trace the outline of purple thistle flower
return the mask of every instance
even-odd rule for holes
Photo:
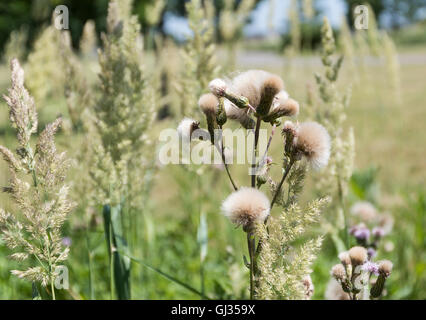
[[[385,233],[384,229],[379,227],[375,227],[374,229],[373,227],[372,233],[374,237],[378,238],[382,238],[385,234]]]
[[[353,234],[357,240],[368,240],[370,236],[370,230],[367,228],[363,227],[363,228],[356,229]]]
[[[379,267],[376,263],[369,261],[368,261],[362,265],[361,269],[364,271],[366,271],[375,275],[379,275]]]
[[[70,247],[72,243],[72,241],[70,237],[64,237],[62,240],[62,244],[67,247]]]
[[[370,248],[367,249],[367,253],[370,260],[371,259],[375,257],[377,253],[376,254],[376,250],[370,247]]]

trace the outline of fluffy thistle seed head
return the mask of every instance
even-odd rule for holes
[[[373,221],[377,216],[377,211],[375,207],[370,203],[366,201],[362,201],[355,203],[351,208],[351,213],[355,216],[359,217],[362,221],[369,222]]]
[[[271,75],[266,78],[261,87],[260,94],[260,102],[256,110],[257,113],[261,115],[265,115],[269,112],[273,102],[275,96],[282,90],[283,90],[284,86],[283,82],[281,78],[275,75]]]
[[[200,98],[198,102],[198,104],[203,113],[210,116],[214,116],[217,113],[219,101],[217,97],[214,94],[210,93],[206,93],[208,94],[203,94]]]
[[[218,78],[213,80],[209,83],[209,89],[212,93],[213,94],[218,97],[222,97],[226,92],[227,88],[227,85],[225,81],[221,79]]]
[[[182,140],[186,141],[190,141],[193,131],[199,128],[199,122],[192,119],[185,117],[180,123],[177,129],[178,133]]]
[[[282,113],[283,115],[288,116],[294,116],[298,115],[299,111],[299,104],[296,100],[291,99],[286,91],[281,91],[274,97],[273,106],[271,112],[271,113],[276,112]]]
[[[330,155],[330,150],[331,146],[330,137],[327,131],[323,126],[316,122],[304,122],[299,125],[296,136],[294,140],[294,144],[297,150],[303,154],[307,159],[311,165],[315,169],[319,169],[325,167],[328,163]]]
[[[344,251],[346,252],[342,252],[338,255],[339,259],[344,266],[352,264],[351,263],[351,259],[349,253],[350,252]]]
[[[336,280],[341,281],[345,278],[346,274],[346,272],[344,266],[341,264],[337,264],[333,266],[331,270],[331,274]]]
[[[264,222],[270,211],[270,202],[264,193],[254,188],[243,187],[228,196],[222,204],[222,208],[223,214],[229,218],[231,222],[238,226],[242,226],[244,231],[249,232],[255,222]]]
[[[389,276],[391,273],[393,267],[393,263],[391,261],[387,260],[382,260],[384,261],[379,262],[378,270],[380,274],[384,275],[385,277],[389,277]]]
[[[354,246],[356,247],[352,247],[349,251],[349,255],[351,260],[352,265],[354,265],[355,266],[364,264],[364,263],[367,259],[367,251],[364,247],[358,246]]]

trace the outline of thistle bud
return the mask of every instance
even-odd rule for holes
[[[225,81],[221,79],[218,78],[213,80],[209,83],[209,89],[215,96],[219,97],[223,97],[225,94],[227,89],[227,85]]]

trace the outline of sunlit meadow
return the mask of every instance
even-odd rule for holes
[[[242,30],[256,1],[242,0],[236,8],[229,0],[218,15],[212,1],[187,0],[186,13],[193,36],[180,44],[155,32],[168,1],[157,1],[146,8],[149,18],[141,25],[130,0],[111,0],[99,38],[94,21],[87,21],[78,43],[70,41],[73,30],[56,30],[53,19],[27,47],[26,28],[14,30],[5,46],[0,69],[0,155],[0,299],[326,299],[337,300],[388,299],[426,299],[424,232],[426,204],[424,145],[426,44],[404,44],[402,32],[393,34],[377,28],[373,14],[369,15],[369,29],[351,31],[346,21],[339,30],[333,30],[326,17],[316,17],[311,1],[293,1],[288,14],[291,25],[285,48],[277,43],[244,38]],[[209,149],[218,156],[217,164],[165,164],[161,155],[168,142],[159,138],[165,129],[174,129],[179,157],[187,148]],[[252,161],[236,164],[237,145],[218,134],[226,129],[243,130]],[[303,44],[301,21],[316,23],[320,31],[316,49]],[[261,129],[266,133],[266,146],[258,143]]]

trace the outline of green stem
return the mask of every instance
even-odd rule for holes
[[[256,123],[255,133],[254,140],[254,145],[252,169],[253,170],[251,173],[251,184],[252,188],[255,188],[256,184],[256,162],[258,151],[257,149],[258,147],[259,134],[261,123],[261,119],[262,118],[258,117]]]
[[[270,209],[272,209],[274,204],[276,201],[281,191],[282,186],[295,161],[293,160],[295,159],[291,158],[289,163],[285,170],[285,172],[278,186],[272,201],[271,200],[271,204]]]
[[[51,283],[52,299],[55,300],[56,300],[55,293],[54,283],[54,279],[52,276]]]
[[[247,232],[247,239],[248,247],[250,262],[250,299],[253,300],[254,298],[255,285],[254,285],[255,265],[255,239],[253,235],[249,232]]]

